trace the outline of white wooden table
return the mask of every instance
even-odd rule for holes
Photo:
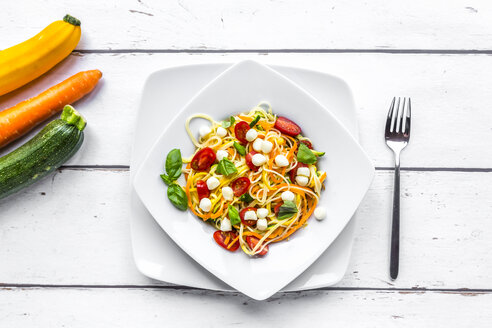
[[[440,327],[490,327],[492,320],[492,8],[490,1],[342,1],[334,0],[278,1],[124,0],[46,1],[24,0],[0,4],[0,50],[36,34],[44,26],[68,13],[82,20],[83,37],[75,52],[48,74],[28,86],[0,98],[1,109],[14,104],[79,71],[98,67],[104,74],[103,81],[93,94],[75,105],[88,118],[85,145],[73,159],[53,175],[29,189],[0,202],[0,327],[184,327],[239,326],[268,327],[301,325],[359,327],[425,326]],[[360,209],[355,245],[347,275],[337,286],[320,290],[277,294],[266,302],[257,302],[239,294],[198,290],[156,282],[138,273],[132,260],[129,225],[129,156],[138,100],[146,76],[155,70],[176,65],[236,61],[248,58],[269,64],[291,65],[328,72],[344,78],[352,87],[357,105],[361,142],[377,166],[376,177]],[[412,96],[413,107],[412,140],[402,157],[402,236],[400,277],[393,283],[388,278],[388,245],[392,187],[392,155],[383,142],[383,128],[389,100],[395,95]]]

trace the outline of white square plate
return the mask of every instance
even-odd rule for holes
[[[133,177],[141,162],[163,130],[162,122],[171,116],[175,116],[184,105],[206,84],[232,65],[227,63],[204,64],[180,66],[158,70],[149,76],[143,89],[136,125],[130,170],[130,176]],[[229,291],[235,290],[202,267],[175,244],[149,213],[132,188],[131,211],[131,235],[134,260],[139,271],[148,277],[170,283],[198,288]],[[292,67],[278,66],[269,66],[306,90],[332,112],[347,129],[357,138],[357,126],[355,105],[348,85],[339,78],[325,73]],[[281,291],[296,291],[330,286],[335,284],[343,278],[349,264],[357,215],[354,215],[348,224],[324,253],[307,269],[299,276],[285,287]],[[158,108],[151,105],[157,101],[161,104]]]
[[[183,110],[174,118],[154,145],[135,176],[134,185],[137,194],[159,224],[180,247],[205,268],[232,287],[255,299],[266,299],[286,285],[306,269],[333,241],[347,224],[367,190],[372,179],[374,169],[369,159],[349,132],[315,99],[286,78],[266,66],[250,61],[246,61],[235,65],[223,73],[197,94]],[[214,228],[200,221],[189,212],[179,212],[166,198],[166,187],[159,177],[168,151],[179,147],[185,157],[193,153],[194,148],[184,129],[184,121],[191,115],[198,112],[205,113],[217,119],[222,119],[233,113],[244,112],[262,100],[269,101],[277,114],[286,116],[297,122],[319,148],[327,153],[320,163],[321,169],[327,172],[326,190],[322,193],[320,204],[328,209],[329,217],[323,222],[313,222],[305,229],[300,230],[287,242],[276,244],[265,258],[250,258],[242,254],[225,252],[213,242],[211,238]]]

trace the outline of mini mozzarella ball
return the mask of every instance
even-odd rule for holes
[[[227,158],[229,154],[228,153],[227,151],[223,150],[218,150],[216,153],[217,160],[220,161],[224,158]]]
[[[294,193],[293,193],[290,191],[286,191],[281,194],[281,197],[284,202],[287,201],[294,201],[295,197]]]
[[[231,223],[229,219],[226,218],[221,221],[220,230],[225,232],[233,230],[232,229]]]
[[[254,129],[249,129],[246,134],[246,140],[250,142],[254,141],[257,137],[258,136],[258,132]]]
[[[199,205],[200,209],[204,212],[210,212],[212,204],[210,199],[208,198],[202,198]]]
[[[249,210],[248,212],[247,210],[244,216],[244,219],[247,220],[252,220],[256,221],[257,220],[257,216],[255,212],[256,211]]]
[[[310,175],[310,171],[308,167],[299,167],[297,171],[297,175],[302,176],[309,177]]]
[[[210,177],[206,182],[207,186],[209,190],[213,190],[219,186],[220,184],[219,180],[218,179],[214,177]]]
[[[263,219],[264,219],[268,216],[269,212],[268,209],[264,208],[259,208],[256,213],[258,218]]]
[[[211,134],[211,128],[208,126],[205,125],[200,127],[199,132],[200,136],[203,137],[209,134],[210,132]]]
[[[231,187],[223,187],[222,190],[222,194],[225,200],[230,201],[232,201],[234,197],[234,195],[233,191]]]
[[[327,212],[326,208],[319,206],[314,210],[314,215],[317,220],[322,220],[326,217],[327,213]]]
[[[262,150],[262,148],[263,140],[259,138],[258,138],[254,141],[253,145],[253,149],[258,152],[261,152]]]
[[[227,134],[227,130],[222,127],[218,127],[216,130],[216,135],[222,138],[226,136]]]
[[[264,153],[269,153],[271,152],[273,147],[273,143],[269,141],[263,141],[261,147],[261,151]]]
[[[299,175],[296,176],[296,181],[298,185],[302,186],[306,186],[308,184],[309,180],[307,177]]]
[[[277,155],[275,158],[275,162],[277,166],[281,167],[285,167],[289,165],[289,162],[287,158],[283,155]]]
[[[268,224],[266,219],[262,218],[264,219],[258,219],[257,222],[256,228],[261,231],[263,231],[267,229],[268,228]]]
[[[266,159],[267,160],[265,156],[261,154],[254,154],[252,158],[252,163],[256,166],[260,166],[266,163]]]

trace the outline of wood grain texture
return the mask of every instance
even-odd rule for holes
[[[491,289],[492,263],[489,252],[492,247],[492,226],[488,219],[492,208],[492,173],[440,172],[402,172],[402,249],[400,275],[396,283],[388,279],[388,250],[392,179],[392,171],[378,171],[375,180],[360,208],[354,249],[347,275],[337,287],[388,288]],[[0,202],[0,264],[0,283],[9,284],[92,285],[161,285],[139,274],[132,260],[128,221],[129,207],[128,171],[85,170],[64,170],[21,193]]]
[[[256,302],[237,294],[210,293],[201,291],[176,291],[148,289],[68,289],[62,288],[46,289],[2,288],[0,292],[0,321],[7,327],[89,327],[160,327],[164,326],[181,327],[196,327],[199,321],[201,327],[286,327],[304,327],[308,319],[311,326],[325,326],[390,327],[398,326],[409,327],[489,327],[492,315],[489,309],[492,302],[492,293],[470,293],[466,294],[429,292],[358,291],[350,293],[337,291],[317,291],[298,293],[281,294],[265,302]],[[293,308],[297,311],[287,311]]]
[[[492,9],[486,0],[460,1],[433,1],[417,0],[410,3],[402,1],[344,1],[340,0],[330,1],[317,0],[297,1],[293,0],[285,1],[272,0],[236,1],[218,0],[214,1],[188,0],[163,1],[155,0],[65,1],[62,6],[58,0],[20,2],[15,6],[6,6],[0,12],[0,36],[0,49],[6,48],[32,36],[52,21],[60,19],[68,12],[82,21],[83,37],[77,49],[199,49],[420,49],[492,49],[492,30],[490,23]]]
[[[134,123],[137,112],[140,94],[147,76],[158,69],[180,65],[221,62],[235,62],[245,59],[254,59],[267,64],[288,65],[317,70],[343,77],[352,88],[357,106],[357,113],[360,124],[360,142],[377,166],[389,167],[393,165],[392,152],[384,145],[383,134],[385,119],[391,98],[399,95],[412,97],[412,137],[409,145],[402,154],[402,167],[439,167],[492,168],[492,152],[484,150],[492,148],[492,94],[489,87],[492,83],[492,56],[482,55],[329,54],[101,54],[74,54],[42,78],[15,92],[0,98],[0,107],[5,108],[34,95],[51,85],[81,70],[99,68],[104,74],[101,83],[92,94],[78,102],[76,106],[87,119],[86,139],[81,150],[68,164],[73,165],[129,165]],[[24,138],[1,152],[6,153],[29,138]]]

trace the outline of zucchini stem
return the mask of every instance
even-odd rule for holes
[[[63,21],[64,21],[75,26],[79,26],[81,25],[81,21],[74,17],[68,14],[64,16]]]
[[[67,123],[76,127],[77,127],[78,130],[83,131],[86,125],[86,121],[82,115],[73,107],[70,105],[66,105],[63,110],[62,114],[61,115],[61,119]]]

